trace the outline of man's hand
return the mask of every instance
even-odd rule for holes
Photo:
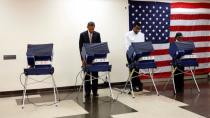
[[[82,61],[82,65],[83,67],[86,66],[86,63],[83,59]]]

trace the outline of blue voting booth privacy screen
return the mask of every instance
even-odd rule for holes
[[[37,64],[34,62],[39,61],[52,61],[53,53],[53,44],[28,44],[27,49],[27,53],[26,53],[28,65],[29,65],[29,68],[25,68],[24,71],[25,74],[28,75],[38,75],[53,74],[54,72],[54,66],[53,68],[51,64]]]
[[[145,69],[152,68],[156,68],[156,65],[154,59],[150,60],[140,60],[142,61],[138,60],[143,57],[150,56],[151,53],[154,49],[152,45],[152,42],[139,42],[135,43],[132,43],[129,48],[127,52],[128,58],[133,62],[127,66],[129,66],[129,68],[133,68],[134,67],[138,69]]]
[[[97,72],[102,71],[100,72],[107,71],[111,71],[111,66],[108,61],[105,61],[106,58],[107,58],[107,54],[109,53],[108,43],[106,42],[102,42],[104,43],[96,43],[88,44],[90,43],[84,44],[83,43],[82,51],[81,53],[82,57],[86,64],[84,68],[83,66],[84,71],[91,72]],[[97,59],[103,59],[105,60],[104,61],[99,61],[97,62],[93,61]]]
[[[171,43],[169,49],[169,53],[171,56],[173,60],[173,64],[176,65],[177,65],[177,64],[185,67],[198,66],[198,62],[197,62],[196,58],[182,58],[183,56],[188,55],[192,55],[193,52],[195,48],[195,46],[193,42],[187,41],[189,42],[177,42]]]

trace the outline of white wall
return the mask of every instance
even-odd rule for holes
[[[78,45],[79,34],[86,29],[86,25],[88,21],[94,21],[96,24],[96,30],[101,33],[102,41],[108,41],[111,52],[109,59],[113,65],[113,69],[111,73],[112,82],[118,82],[126,80],[128,74],[128,70],[125,66],[126,62],[124,46],[124,35],[128,29],[128,8],[124,8],[128,6],[127,0],[0,0],[0,91],[4,91],[21,90],[22,88],[19,82],[19,75],[23,70],[26,65],[26,47],[28,43],[36,44],[39,43],[54,43],[54,55],[55,76],[57,85],[61,87],[64,86],[70,86],[74,85],[76,75],[80,69],[80,59]],[[196,2],[209,2],[209,0],[150,0],[152,1],[175,2],[175,1]],[[13,54],[17,55],[17,59],[4,61],[2,57],[6,54]],[[30,88],[37,88],[52,87],[49,84],[32,85]]]
[[[28,43],[34,44],[43,43],[54,43],[54,55],[55,78],[58,86],[70,86],[74,85],[76,75],[80,69],[81,64],[80,59],[78,45],[79,34],[86,29],[86,25],[88,21],[94,21],[96,24],[96,30],[101,33],[102,41],[108,41],[111,52],[109,59],[113,65],[113,69],[111,74],[112,82],[118,82],[126,80],[128,72],[125,66],[126,62],[123,38],[128,29],[128,10],[124,8],[128,6],[127,0],[1,0],[0,3],[0,71],[0,91],[4,91],[21,90],[22,88],[19,82],[19,75],[23,70],[26,65],[26,47]],[[17,60],[3,60],[2,56],[6,54],[13,54],[17,55]],[[32,88],[37,88],[52,87],[48,84],[39,84],[29,87]]]
[[[164,2],[172,3],[175,2],[208,2],[206,3],[210,2],[209,0],[132,0],[135,1],[151,1]]]

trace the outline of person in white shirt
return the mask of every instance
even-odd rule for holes
[[[133,24],[133,29],[127,33],[126,34],[125,39],[125,43],[126,51],[128,50],[130,45],[131,45],[132,42],[143,42],[145,41],[145,37],[143,33],[141,32],[140,31],[140,23],[137,22]],[[143,85],[141,81],[138,76],[138,73],[133,73],[132,79],[133,91],[138,92],[138,91],[142,91],[143,89]],[[126,56],[127,54],[127,59],[129,65],[131,62],[130,58],[129,60],[127,53]],[[134,70],[137,72],[139,72],[139,70],[137,69]],[[128,70],[130,71],[131,72],[133,68]]]

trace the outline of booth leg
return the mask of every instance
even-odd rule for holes
[[[131,90],[132,97],[135,98],[134,92],[133,89],[132,80],[132,76],[135,71],[135,70],[134,68],[129,76],[128,81],[130,82]]]
[[[171,75],[171,77],[164,86],[163,90],[166,90],[166,88],[168,85],[170,81],[171,79],[173,84],[174,93],[176,96],[176,91],[174,77],[174,73],[176,69],[177,68],[173,69],[173,66],[171,72],[172,70]]]
[[[164,86],[163,89],[165,91],[167,86],[168,86],[169,83],[171,79],[168,79],[168,80]]]
[[[86,72],[84,72],[84,76],[82,84],[83,88],[83,103],[87,102],[86,101],[85,98],[85,93],[86,95],[85,90],[85,83],[86,79],[85,81]]]
[[[79,88],[77,97],[75,98],[78,98],[79,94],[80,93],[83,86],[83,79],[82,82]]]
[[[127,86],[130,81],[129,80],[129,76],[124,86],[122,92],[121,90],[121,94],[126,92],[125,91],[125,90]]]
[[[176,68],[172,70],[171,77],[173,84],[174,91],[174,95],[176,95],[176,87],[174,79],[174,74],[177,68],[176,66]]]
[[[85,102],[85,81],[84,83],[85,79],[83,82],[83,102]]]
[[[156,85],[154,81],[153,75],[151,71],[151,69],[147,69],[149,70],[150,77],[154,86],[155,89],[158,96],[159,96],[159,93],[157,89]]]
[[[83,85],[84,80],[82,78],[82,82],[79,88],[77,97],[76,97],[77,99],[79,95],[81,91],[81,90],[84,86]]]
[[[23,110],[24,108],[26,96],[27,87],[28,77],[26,75],[24,86],[23,95],[22,108]]]
[[[54,91],[54,102],[57,107],[57,94],[58,96],[57,92],[58,94],[57,87],[56,86],[54,77],[52,75],[52,79]]]
[[[176,90],[175,85],[174,76],[172,75],[173,89],[174,87],[174,93],[176,96]]]
[[[133,69],[129,75],[129,76],[126,82],[122,91],[121,90],[121,94],[124,93],[125,93],[126,88],[128,84],[129,83],[130,83],[131,89],[131,93],[133,98],[135,98],[135,96],[133,90],[132,82],[131,79],[132,81],[132,76],[135,70]]]
[[[58,99],[57,97],[58,101],[60,101],[59,92],[57,87],[56,84],[55,85],[56,92]],[[55,80],[53,81],[55,82]]]
[[[192,74],[193,79],[197,88],[197,89],[200,94],[200,90],[199,87],[195,78],[194,72],[193,72],[191,68],[190,70]]]
[[[111,84],[110,73],[108,71],[107,75],[108,73],[108,81],[109,85],[110,93],[111,98],[114,99],[113,96],[112,87],[111,89]]]

